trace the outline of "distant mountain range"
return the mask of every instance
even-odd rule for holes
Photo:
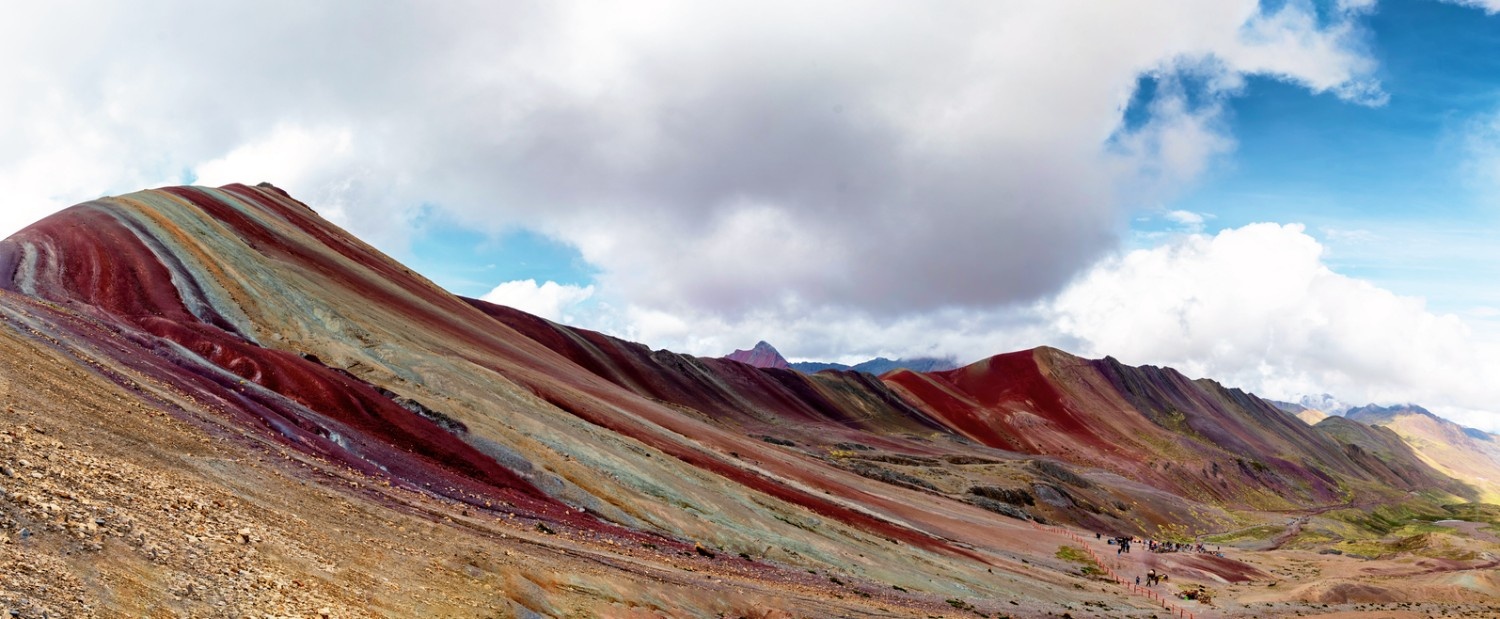
[[[1357,442],[1348,435],[1347,419],[1368,426],[1392,431],[1424,460],[1443,474],[1466,480],[1476,488],[1486,500],[1500,500],[1500,480],[1493,479],[1486,474],[1500,466],[1500,438],[1493,434],[1446,420],[1416,404],[1350,406],[1327,394],[1301,397],[1297,403],[1268,400],[1272,404],[1327,432],[1335,433],[1346,443]],[[1309,405],[1325,405],[1334,413],[1314,408]]]
[[[1343,416],[1352,406],[1330,395],[1326,394],[1306,395],[1302,396],[1295,402],[1291,402],[1272,400],[1266,400],[1281,409],[1294,414],[1300,414],[1308,410],[1320,412],[1325,416]]]
[[[955,369],[959,367],[954,359],[925,357],[892,360],[884,357],[879,357],[853,365],[827,362],[788,362],[771,344],[761,340],[750,350],[736,350],[723,358],[744,363],[763,368],[791,369],[806,374],[813,374],[823,370],[856,371],[879,376],[895,369],[906,369],[919,372],[945,371]]]

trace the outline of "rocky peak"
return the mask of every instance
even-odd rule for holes
[[[789,369],[790,365],[784,357],[771,345],[764,341],[760,341],[751,350],[736,350],[724,358],[763,368]]]

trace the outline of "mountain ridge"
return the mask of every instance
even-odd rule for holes
[[[1055,614],[1103,596],[1120,608],[1159,608],[1125,590],[1085,590],[1058,547],[1078,543],[1069,530],[1040,525],[1038,520],[1118,535],[1215,532],[1256,510],[1342,506],[1353,492],[1370,501],[1402,500],[1414,493],[1473,494],[1400,446],[1398,433],[1343,420],[1330,432],[1308,426],[1250,394],[1164,368],[1085,359],[1048,347],[999,354],[949,371],[799,372],[660,350],[449,293],[330,223],[274,186],[156,189],[79,204],[0,242],[0,342],[8,425],[0,452],[38,473],[5,478],[7,496],[23,496],[6,527],[30,535],[0,546],[0,558],[76,585],[24,590],[56,616],[79,615],[78,598],[114,614],[139,615],[162,599],[152,583],[170,582],[183,612],[260,609],[271,603],[236,579],[243,572],[302,583],[309,596],[278,614],[310,614],[326,603],[337,615],[471,615],[481,590],[510,615],[617,612],[622,604],[672,616],[750,615],[773,607],[823,615],[940,615],[964,600],[987,613]],[[1176,578],[1243,582],[1263,572],[1233,559],[1188,565],[1163,556]],[[48,462],[76,457],[86,476]],[[88,437],[70,446],[34,436]]]
[[[825,370],[854,371],[877,375],[898,369],[910,369],[918,371],[937,371],[955,369],[959,365],[951,358],[922,357],[907,359],[891,359],[879,357],[852,365],[838,363],[809,361],[797,362],[789,362],[774,346],[763,340],[748,350],[738,349],[722,358],[745,363],[759,368],[791,369],[807,374],[812,374]]]

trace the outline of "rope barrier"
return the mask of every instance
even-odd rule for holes
[[[1129,592],[1138,595],[1143,595],[1150,600],[1159,601],[1164,609],[1170,614],[1175,614],[1178,618],[1196,619],[1196,615],[1184,608],[1169,603],[1165,597],[1151,589],[1132,584],[1119,576],[1116,571],[1107,565],[1093,549],[1089,547],[1084,539],[1075,533],[1061,528],[1038,524],[1034,521],[1027,521],[1035,530],[1059,533],[1083,545],[1084,550],[1104,571],[1116,584],[1126,587]]]

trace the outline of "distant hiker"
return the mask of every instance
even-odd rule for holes
[[[1140,585],[1141,579],[1139,575],[1138,574],[1135,578],[1135,585],[1138,586]]]
[[[1096,532],[1096,540],[1097,540],[1102,538],[1102,533]]]

